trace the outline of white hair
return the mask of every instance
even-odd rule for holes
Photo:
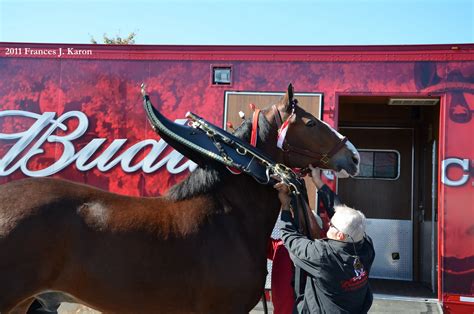
[[[334,207],[335,213],[332,218],[331,221],[335,228],[344,233],[348,237],[343,241],[348,242],[358,242],[362,240],[364,236],[365,232],[366,222],[366,218],[364,214],[358,210],[356,210],[345,205],[339,205]]]

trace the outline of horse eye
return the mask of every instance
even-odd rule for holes
[[[305,125],[308,127],[314,127],[316,124],[314,120],[308,120]]]

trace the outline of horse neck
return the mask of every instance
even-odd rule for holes
[[[186,200],[191,200],[196,197],[203,197],[207,199],[206,209],[200,208],[192,208],[191,210],[204,210],[208,216],[218,220],[231,218],[241,228],[237,231],[246,234],[245,238],[248,242],[248,246],[263,252],[278,215],[280,206],[276,190],[270,186],[259,184],[251,176],[243,174],[234,175],[229,172],[221,165],[216,165],[215,168],[198,169],[183,182],[171,188],[167,196],[168,199],[176,202]],[[276,161],[281,162],[278,158],[279,151],[276,145],[277,133],[276,122],[267,120],[265,116],[260,114],[259,123],[259,138],[256,146]],[[251,127],[249,120],[235,131],[236,136],[248,141],[250,140]]]
[[[247,175],[242,174],[236,176],[234,175],[226,176],[226,180],[231,180],[222,185],[222,192],[224,196],[232,205],[234,211],[239,211],[237,214],[248,234],[253,235],[251,239],[261,239],[265,245],[269,239],[279,213],[280,205],[277,191],[271,186],[260,184],[251,177]],[[283,152],[276,147],[278,128],[274,118],[267,109],[259,118],[259,137],[257,143],[257,147],[264,152],[276,162],[283,162]],[[243,138],[250,138],[250,134],[247,134],[239,136]]]
[[[277,192],[273,187],[260,184],[248,175],[240,174],[242,175],[233,175],[227,179],[233,181],[223,184],[219,194],[224,198],[225,202],[231,209],[232,213],[236,218],[243,230],[239,230],[247,235],[247,239],[251,240],[250,245],[254,246],[256,250],[261,250],[262,246],[266,247],[266,245],[273,229],[279,213],[280,205]]]

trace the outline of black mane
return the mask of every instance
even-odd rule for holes
[[[214,192],[221,182],[224,176],[230,175],[230,172],[221,164],[213,160],[205,160],[206,167],[199,167],[191,173],[189,175],[185,180],[170,188],[166,196],[169,200],[177,201],[189,199],[196,196]],[[252,127],[251,121],[247,119],[238,127],[234,133],[235,136],[242,139],[247,142],[250,142],[251,131]],[[270,125],[263,115],[262,113],[259,118],[259,141],[265,141],[268,137],[270,130]]]

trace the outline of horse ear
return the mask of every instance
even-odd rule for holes
[[[288,86],[287,91],[284,97],[283,101],[285,108],[284,110],[287,112],[291,112],[293,108],[292,107],[293,100],[294,96],[294,92],[293,85],[290,83]]]

